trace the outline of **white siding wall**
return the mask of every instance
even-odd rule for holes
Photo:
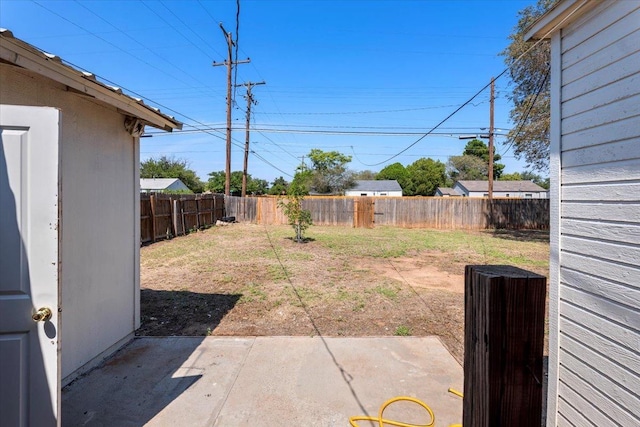
[[[556,287],[551,296],[557,295],[557,305],[550,307],[553,330],[551,356],[551,376],[557,371],[558,383],[550,386],[552,391],[557,386],[557,425],[640,425],[640,84],[640,1],[606,1],[555,36],[553,47],[560,50],[553,55],[561,62],[561,78],[555,85],[561,94],[557,101],[561,117],[559,132],[561,136],[558,153],[560,157],[559,218],[559,253],[552,247],[552,267],[558,270]]]
[[[57,84],[26,71],[1,64],[2,103],[22,105],[53,106],[62,109],[62,134],[60,147],[62,184],[61,267],[62,310],[60,335],[62,350],[62,378],[66,377],[99,355],[117,346],[134,332],[139,311],[139,208],[138,141],[126,132],[123,125],[124,117],[114,109],[102,106],[88,98],[67,91],[65,86]]]

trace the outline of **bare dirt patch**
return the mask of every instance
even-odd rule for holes
[[[511,238],[507,234],[378,228],[370,230],[329,227],[312,227],[306,244],[292,242],[290,227],[267,227],[249,224],[234,224],[228,227],[216,227],[180,238],[143,247],[141,253],[141,305],[142,323],[138,335],[224,335],[245,336],[268,335],[321,335],[326,336],[437,335],[460,362],[463,354],[464,296],[464,264],[514,264],[543,274],[547,271],[548,245],[543,234],[535,234],[529,242],[525,232]]]
[[[410,286],[415,288],[447,290],[456,293],[464,293],[464,274],[458,274],[459,266],[449,266],[450,272],[446,271],[448,261],[447,254],[439,253],[428,254],[430,253],[420,254],[417,253],[412,256],[387,259],[384,262],[374,261],[364,258],[354,261],[364,268],[367,268],[385,277],[403,282]]]

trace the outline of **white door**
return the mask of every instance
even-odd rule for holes
[[[58,275],[59,263],[58,245],[59,189],[59,158],[58,154],[60,111],[53,108],[0,105],[0,136],[2,148],[0,152],[0,426],[55,426],[60,424],[59,303]]]

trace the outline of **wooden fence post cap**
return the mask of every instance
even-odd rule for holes
[[[499,277],[524,278],[531,278],[538,279],[545,278],[545,276],[511,265],[467,265],[465,268],[465,272],[479,274],[489,277]]]

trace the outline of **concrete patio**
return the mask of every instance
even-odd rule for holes
[[[415,397],[427,403],[435,413],[437,427],[462,422],[462,399],[447,392],[449,386],[462,391],[464,371],[436,337],[375,337],[353,338],[315,337],[138,337],[96,369],[64,388],[62,398],[62,426],[245,426],[349,426],[348,417],[356,415],[376,415],[381,404],[390,398],[403,395]],[[428,414],[416,405],[402,402],[392,405],[385,414],[385,418],[417,424],[429,423]],[[357,422],[361,426],[378,425],[370,422]]]

